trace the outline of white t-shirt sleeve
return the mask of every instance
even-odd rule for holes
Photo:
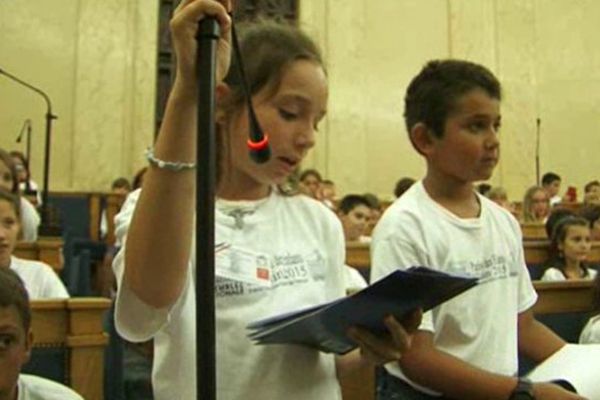
[[[560,270],[556,268],[548,268],[544,273],[541,278],[540,280],[549,282],[556,281],[564,281],[566,280],[564,276]]]
[[[140,342],[150,340],[169,320],[169,308],[157,309],[145,303],[133,292],[123,280],[125,265],[124,255],[126,246],[127,233],[139,194],[139,189],[129,195],[119,213],[115,218],[115,231],[117,239],[123,246],[114,258],[112,266],[117,280],[117,294],[115,302],[115,320],[117,331],[126,339],[133,342]]]

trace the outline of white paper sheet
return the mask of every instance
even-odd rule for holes
[[[545,382],[559,379],[563,379],[572,384],[580,395],[592,400],[600,400],[600,344],[588,344],[584,345],[572,344],[568,344],[546,360],[532,371],[528,376],[533,382]]]

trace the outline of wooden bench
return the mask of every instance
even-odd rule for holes
[[[37,300],[31,302],[32,314],[32,328],[34,336],[34,347],[30,364],[36,360],[36,353],[49,348],[55,348],[64,349],[67,377],[65,384],[70,386],[87,400],[103,400],[103,366],[104,349],[108,342],[108,336],[104,333],[102,324],[103,316],[110,306],[110,300],[99,298],[74,298],[65,300]],[[34,372],[27,369],[28,365],[24,369],[29,372]]]
[[[546,240],[548,239],[545,227],[545,225],[540,223],[521,223],[521,228],[524,241],[531,240]]]
[[[58,273],[63,269],[64,261],[62,256],[63,240],[60,238],[47,238],[43,237],[35,242],[19,242],[14,251],[15,256],[25,259],[41,261],[49,265]]]
[[[369,244],[357,243],[346,244],[346,264],[362,271],[370,269],[370,251]],[[527,265],[541,265],[549,259],[549,241],[545,240],[538,240],[536,241],[523,241],[525,260]],[[600,263],[600,242],[593,242],[590,257],[588,261],[592,263]]]
[[[572,312],[587,312],[592,311],[593,299],[593,282],[588,280],[570,280],[572,281],[551,282],[533,281],[534,287],[538,295],[538,300],[533,309],[536,315],[563,313]]]

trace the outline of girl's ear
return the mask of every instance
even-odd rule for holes
[[[222,82],[217,84],[216,89],[216,102],[217,106],[216,119],[217,124],[224,124],[226,114],[222,106],[225,100],[230,96],[231,90],[227,84]]]
[[[430,129],[424,123],[420,122],[413,126],[409,134],[410,139],[413,146],[420,154],[426,157],[432,153],[434,142],[434,138],[432,134]]]

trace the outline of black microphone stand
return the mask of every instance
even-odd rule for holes
[[[215,302],[214,293],[215,276],[214,237],[215,223],[214,219],[215,207],[216,161],[215,96],[216,52],[220,31],[216,18],[205,18],[199,22],[197,63],[198,93],[197,148],[196,197],[196,342],[196,378],[197,400],[216,400]]]
[[[39,236],[60,236],[60,227],[56,224],[51,222],[49,205],[48,202],[48,187],[49,175],[50,153],[50,144],[51,138],[52,120],[57,119],[56,115],[52,114],[52,109],[51,102],[48,95],[40,89],[29,84],[0,68],[0,75],[4,75],[16,82],[28,88],[41,95],[44,99],[47,105],[46,120],[45,152],[44,156],[43,187],[42,197],[41,218],[41,223],[39,229]]]
[[[28,175],[25,184],[25,194],[31,194],[30,177],[30,171],[31,149],[31,139],[32,123],[30,119],[26,119],[19,135],[16,141],[17,143],[21,142],[23,134],[26,132],[26,149],[25,156],[27,165],[24,165],[24,167],[27,167],[27,171]]]

